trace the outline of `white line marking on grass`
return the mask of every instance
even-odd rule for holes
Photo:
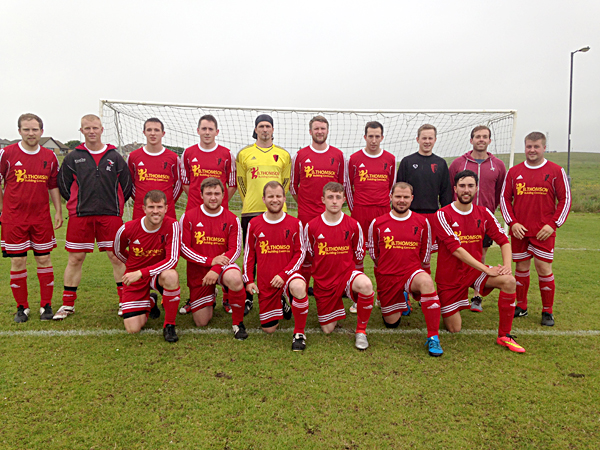
[[[600,251],[600,249],[582,248],[555,248],[555,250],[559,250],[574,251]]]
[[[97,329],[93,330],[34,330],[12,331],[0,331],[0,337],[59,337],[100,336],[123,335],[127,333],[124,329]],[[543,330],[520,330],[516,329],[512,331],[516,335],[543,336],[600,336],[600,330],[559,330],[555,329]],[[206,329],[193,329],[177,330],[179,335],[209,335],[232,334],[232,329],[212,328]],[[390,329],[373,329],[368,331],[369,335],[385,334],[391,334],[406,335],[410,334],[427,335],[427,329],[392,330]],[[497,335],[497,330],[474,330],[464,329],[459,334],[468,335]],[[141,331],[140,335],[158,335],[162,334],[162,330],[146,329]],[[333,332],[340,334],[354,334],[353,330],[343,329],[337,329]],[[293,328],[279,329],[275,333],[293,334]],[[305,331],[309,335],[322,333],[320,329],[309,329]],[[248,334],[262,334],[263,332],[259,329],[247,329]],[[440,334],[451,334],[446,331],[440,330]]]

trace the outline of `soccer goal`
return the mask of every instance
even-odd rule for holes
[[[256,107],[216,106],[101,100],[100,112],[105,130],[103,140],[117,146],[124,155],[144,144],[143,124],[147,118],[158,117],[165,125],[164,145],[179,153],[188,147],[199,142],[197,132],[198,120],[202,115],[211,114],[217,118],[220,131],[217,141],[232,151],[234,155],[243,147],[254,142],[252,135],[255,119],[259,114],[268,113],[274,118],[274,142],[289,151],[291,156],[311,142],[308,132],[308,122],[316,115],[322,115],[328,119],[330,126],[328,142],[342,151],[346,157],[364,147],[364,127],[367,122],[377,120],[384,126],[383,148],[395,155],[398,162],[405,156],[418,150],[416,139],[418,128],[426,122],[437,127],[437,138],[433,153],[450,160],[470,150],[470,132],[475,126],[486,125],[492,130],[492,141],[488,150],[505,162],[508,168],[513,165],[514,149],[514,132],[516,124],[516,111],[510,110],[489,111],[485,110],[445,111],[358,110],[307,109]],[[292,209],[296,205],[288,204]]]

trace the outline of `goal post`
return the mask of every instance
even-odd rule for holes
[[[516,110],[445,110],[436,111],[414,110],[347,110],[220,106],[100,100],[101,118],[105,129],[103,139],[119,148],[120,152],[125,155],[144,144],[143,124],[148,118],[157,117],[165,124],[164,145],[179,153],[188,147],[199,142],[197,131],[198,121],[202,115],[211,114],[216,117],[220,132],[217,138],[218,143],[230,149],[235,156],[241,148],[254,142],[252,136],[255,118],[264,112],[274,118],[274,143],[286,149],[291,156],[311,142],[308,132],[308,121],[316,115],[323,115],[329,122],[329,143],[342,151],[346,157],[364,147],[364,127],[368,121],[379,121],[384,127],[384,138],[382,147],[396,156],[398,162],[405,156],[418,151],[416,140],[418,128],[426,122],[437,127],[437,140],[433,152],[449,161],[472,148],[469,143],[471,130],[477,125],[487,125],[492,131],[492,141],[487,150],[503,160],[508,168],[513,164],[516,117]],[[232,209],[240,207],[234,203]]]

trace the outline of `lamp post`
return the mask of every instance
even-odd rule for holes
[[[570,161],[571,139],[571,126],[572,104],[572,98],[573,76],[573,58],[575,53],[582,52],[586,52],[590,50],[590,46],[587,46],[572,52],[571,51],[570,72],[570,83],[569,106],[568,131],[568,151],[567,174],[570,185]]]

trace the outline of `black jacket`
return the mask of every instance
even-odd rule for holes
[[[70,215],[82,216],[105,215],[122,216],[124,203],[130,198],[132,190],[132,182],[130,173],[126,163],[115,147],[109,144],[98,165],[83,143],[65,157],[58,174],[58,185],[61,195],[67,202],[67,209]]]

